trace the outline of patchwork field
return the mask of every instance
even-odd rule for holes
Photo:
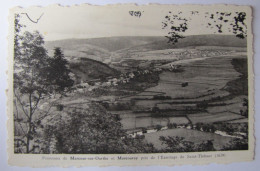
[[[159,141],[159,137],[162,136],[168,137],[169,136],[176,136],[183,137],[186,139],[185,140],[193,142],[196,144],[202,143],[203,141],[212,140],[213,140],[213,144],[215,148],[215,149],[219,150],[223,148],[232,138],[228,137],[226,137],[212,133],[198,131],[196,130],[191,130],[179,128],[176,129],[172,129],[164,130],[152,133],[146,134],[145,135],[145,140],[149,143],[150,143],[154,144],[155,148],[160,149],[166,148],[166,145],[161,143],[161,141]]]

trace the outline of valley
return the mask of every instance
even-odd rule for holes
[[[64,50],[64,54],[70,64],[70,68],[74,75],[76,84],[68,95],[60,100],[60,104],[66,107],[86,104],[95,102],[101,105],[109,112],[119,118],[123,129],[134,138],[141,137],[146,141],[153,144],[158,149],[165,148],[158,139],[162,136],[179,136],[195,143],[212,140],[215,149],[220,150],[235,138],[247,139],[248,114],[245,102],[248,98],[247,71],[247,60],[245,42],[240,40],[234,41],[232,45],[223,43],[228,37],[219,37],[203,36],[185,38],[177,46],[159,43],[165,39],[160,37],[140,38],[105,39],[103,44],[96,40],[92,43],[87,42],[75,43],[69,49],[66,43],[59,43]],[[117,42],[116,44],[107,46],[109,42]],[[49,48],[51,52],[51,43]]]

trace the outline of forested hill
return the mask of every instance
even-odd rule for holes
[[[78,83],[82,81],[87,81],[95,79],[100,79],[105,78],[109,76],[114,76],[120,73],[116,70],[101,62],[90,59],[85,58],[81,58],[76,62],[70,63],[70,67],[71,71],[75,74],[77,82]]]

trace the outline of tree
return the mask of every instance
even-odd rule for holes
[[[21,39],[21,46],[15,48],[19,49],[19,56],[15,56],[14,61],[16,67],[14,69],[14,93],[16,100],[22,109],[24,115],[27,120],[26,123],[28,128],[26,135],[26,153],[30,153],[30,142],[33,138],[34,130],[34,120],[33,116],[41,99],[48,93],[49,85],[45,74],[47,70],[48,63],[47,62],[47,52],[43,46],[44,41],[42,37],[39,32],[35,32],[32,34],[26,31]]]
[[[70,74],[71,72],[68,67],[68,62],[64,57],[64,55],[59,47],[58,47],[54,49],[54,54],[53,58],[50,58],[50,68],[48,74],[49,72],[49,77],[51,84],[56,86],[55,89],[56,92],[63,93],[63,90],[64,92],[65,88],[69,88],[73,86],[74,81],[70,78]]]
[[[248,118],[248,99],[244,98],[243,101],[243,105],[245,108],[244,112],[242,109],[242,115]]]
[[[50,123],[46,126],[45,133],[46,146],[43,150],[44,153],[50,153],[83,154],[104,154],[127,153],[136,153],[153,152],[153,146],[149,144],[144,143],[141,139],[136,139],[128,137],[125,131],[121,128],[121,124],[116,115],[107,112],[105,108],[98,104],[90,103],[86,108],[82,107],[81,110],[78,106],[75,108],[66,107],[60,115],[67,115],[66,119],[58,120],[58,122],[54,121],[56,123]],[[51,149],[49,148],[53,146],[50,144],[54,144],[53,148]]]
[[[20,46],[20,42],[19,42],[21,38],[19,33],[20,33],[22,27],[25,27],[19,23],[20,19],[20,15],[19,14],[15,14],[15,18],[14,23],[15,27],[14,30],[15,28],[14,33],[14,58],[16,58],[20,56],[20,49],[19,51]]]
[[[47,51],[44,47],[44,40],[40,33],[36,31],[32,33],[25,31],[22,35],[21,30],[24,26],[19,23],[20,15],[15,15],[14,45],[14,68],[13,73],[14,111],[14,115],[16,135],[16,140],[23,143],[17,143],[18,148],[15,148],[16,152],[29,153],[33,153],[35,148],[31,142],[37,133],[36,130],[41,124],[40,123],[43,118],[50,114],[50,109],[54,104],[49,102],[49,108],[41,110],[39,109],[39,105],[42,100],[47,98],[53,93],[61,89],[66,87],[72,84],[65,84],[61,88],[61,85],[54,81],[55,79],[60,80],[56,75],[51,75],[54,73],[52,70],[51,64],[53,64],[47,54]],[[64,75],[68,75],[67,71]]]
[[[202,144],[197,145],[196,150],[196,151],[200,152],[201,151],[213,151],[217,150],[215,149],[213,144],[213,140],[208,140],[201,143]]]

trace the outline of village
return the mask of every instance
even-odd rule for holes
[[[144,61],[146,62],[138,62],[137,65],[139,67],[128,65],[127,58],[120,62],[112,62],[112,64],[116,64],[126,68],[130,67],[127,72],[123,72],[116,77],[109,76],[104,79],[94,79],[86,81],[81,80],[79,84],[74,85],[74,89],[73,93],[79,92],[80,93],[84,93],[88,91],[90,92],[95,89],[109,87],[115,87],[121,84],[128,84],[137,77],[152,74],[159,74],[164,71],[177,72],[183,72],[184,70],[181,64],[178,64],[177,60],[178,62],[181,58],[190,59],[200,57],[204,58],[217,56],[221,56],[230,55],[236,51],[224,50],[203,50],[193,49],[179,50],[177,49],[166,53],[172,57],[170,58],[177,59],[172,61],[173,60],[167,61],[159,61],[153,60],[150,62]],[[181,84],[184,87],[188,86],[188,81]],[[163,63],[168,62],[165,64]]]
[[[150,70],[146,69],[142,71],[139,70],[139,71],[130,72],[118,75],[120,76],[118,77],[107,77],[105,81],[101,82],[101,80],[99,79],[91,80],[87,82],[83,82],[83,81],[79,84],[75,85],[73,93],[84,93],[88,91],[92,91],[95,89],[109,87],[115,87],[121,84],[127,84],[131,82],[131,80],[132,80],[141,75],[146,75],[154,73],[158,74],[163,70],[160,68],[156,68],[152,70]],[[175,67],[174,66],[171,68],[168,69],[170,70]]]

